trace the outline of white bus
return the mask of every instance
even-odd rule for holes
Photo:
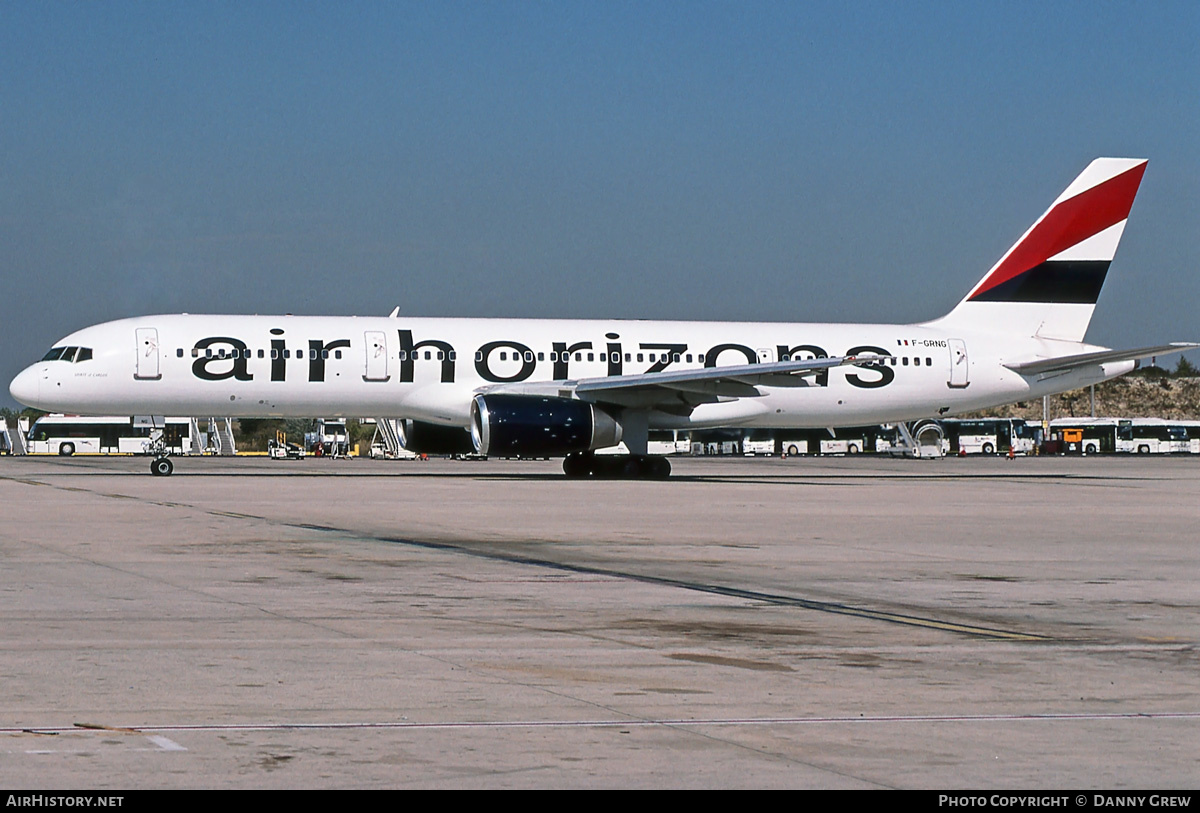
[[[686,431],[668,430],[650,430],[648,434],[647,455],[663,455],[686,454],[690,452],[691,446]],[[616,446],[596,450],[595,454],[606,455],[628,454],[628,449],[622,441]]]
[[[944,450],[951,454],[985,454],[1008,453],[1010,448],[1014,454],[1031,454],[1035,446],[1037,427],[1017,418],[991,418],[966,420],[948,419],[941,421],[944,434]]]
[[[1060,441],[1064,452],[1157,454],[1180,453],[1200,454],[1200,421],[1181,421],[1150,418],[1117,419],[1112,418],[1061,418],[1050,421],[1051,436]]]
[[[103,454],[154,454],[156,450],[151,447],[151,435],[155,427],[162,428],[166,452],[173,454],[185,454],[190,444],[190,419],[177,418],[114,416],[89,417],[52,414],[38,419],[29,431],[28,452],[32,454],[54,454],[68,456],[80,453]]]

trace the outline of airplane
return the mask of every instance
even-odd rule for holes
[[[646,454],[649,430],[725,427],[814,428],[899,423],[972,411],[1083,387],[1132,371],[1141,359],[1200,346],[1184,342],[1116,351],[1083,341],[1147,164],[1141,159],[1096,158],[948,314],[931,321],[912,324],[858,324],[447,318],[363,317],[160,314],[107,322],[70,333],[10,383],[15,400],[38,409],[85,414],[199,415],[225,417],[389,416],[400,420],[402,445],[416,453],[563,457],[566,476],[668,477],[668,460]],[[150,466],[155,475],[170,475],[172,461],[159,455]],[[593,453],[623,442],[630,454],[614,456]]]

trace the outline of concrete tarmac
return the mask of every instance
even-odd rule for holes
[[[670,482],[568,481],[554,462],[178,459],[175,477],[153,478],[145,458],[0,458],[0,786],[46,789],[385,787],[1195,788],[1200,774],[1200,589],[1200,459],[1136,457],[906,460],[876,459],[676,459]]]

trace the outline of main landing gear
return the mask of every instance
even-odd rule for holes
[[[568,478],[641,479],[665,480],[669,478],[671,471],[670,463],[665,457],[644,455],[596,455],[590,452],[567,455],[563,463],[563,470]]]
[[[165,457],[157,457],[152,462],[150,466],[151,473],[155,476],[170,476],[173,472],[173,464],[169,458]]]

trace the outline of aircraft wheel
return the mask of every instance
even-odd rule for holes
[[[73,443],[68,442],[60,444],[59,453],[60,456],[72,456],[75,451],[75,447]]]
[[[586,477],[591,475],[591,455],[573,454],[564,458],[563,465],[564,474],[569,478],[579,478]]]
[[[982,445],[982,453],[986,455],[991,455],[995,453],[995,448],[993,444],[989,442],[987,442]]]
[[[644,476],[645,467],[643,459],[636,456],[630,455],[623,460],[620,469],[620,476],[624,479],[636,479]]]
[[[173,471],[173,464],[169,458],[157,458],[152,462],[150,467],[151,473],[155,476],[170,476]]]
[[[657,457],[651,457],[646,459],[647,467],[646,465],[647,474],[650,479],[661,480],[665,480],[669,478],[671,473],[671,466],[669,461],[664,457],[659,456]]]

